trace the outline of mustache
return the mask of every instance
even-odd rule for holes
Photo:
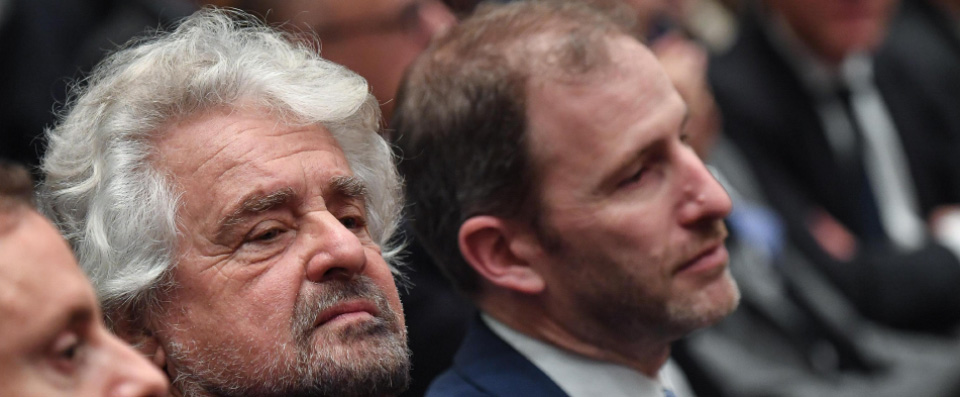
[[[699,255],[705,249],[716,244],[724,244],[725,240],[728,236],[728,232],[725,224],[723,220],[710,220],[712,221],[702,223],[695,232],[696,234],[694,241],[687,245],[682,252],[683,262],[689,261]]]
[[[321,284],[318,288],[310,289],[299,297],[295,306],[292,324],[294,334],[304,340],[308,339],[313,330],[314,324],[322,312],[345,301],[360,299],[372,302],[377,306],[378,311],[377,318],[389,324],[396,322],[394,311],[390,307],[383,291],[367,276],[362,275],[348,280],[332,280]]]

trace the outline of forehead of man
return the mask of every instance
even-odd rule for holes
[[[194,180],[204,183],[224,181],[242,177],[246,174],[258,174],[269,173],[271,162],[285,159],[298,154],[308,154],[330,160],[336,167],[350,169],[345,156],[337,141],[324,126],[313,124],[302,125],[283,121],[264,109],[240,107],[217,109],[199,114],[175,124],[159,135],[156,142],[157,152],[154,160],[163,168],[174,174],[179,185]],[[214,192],[223,186],[215,185],[185,186]],[[297,164],[302,167],[310,167],[312,164]]]
[[[58,322],[66,322],[73,311],[81,310],[93,313],[96,309],[95,298],[92,289],[76,263],[65,241],[48,221],[36,212],[27,210],[14,228],[0,235],[0,319],[0,352],[11,352],[33,347],[30,342],[57,330]]]
[[[353,176],[352,171],[338,142],[326,128],[317,124],[302,125],[286,123],[264,109],[241,107],[229,109],[218,109],[203,113],[177,123],[161,133],[156,141],[157,151],[154,161],[157,166],[172,175],[176,185],[183,194],[180,218],[189,218],[192,224],[202,229],[194,231],[200,235],[213,236],[228,207],[237,204],[241,198],[252,192],[290,191],[295,198],[321,199],[328,193],[324,189],[332,186],[330,182],[338,176]]]
[[[591,178],[576,178],[602,184],[602,175],[609,175],[653,142],[679,132],[685,116],[686,106],[673,87],[659,63],[649,50],[635,40],[626,36],[616,36],[608,39],[610,62],[591,71],[576,80],[534,77],[529,84],[527,113],[530,129],[530,147],[539,172],[542,176],[547,170],[572,169],[592,174]],[[564,172],[550,172],[550,174],[574,176]]]

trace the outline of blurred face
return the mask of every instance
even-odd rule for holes
[[[11,229],[0,230],[0,339],[0,395],[24,397],[87,396],[163,396],[167,390],[167,382],[160,371],[132,349],[106,330],[91,287],[77,265],[65,242],[50,224],[36,212],[25,210],[19,215],[0,214],[0,217],[18,216]],[[0,221],[6,228],[11,222]]]
[[[721,220],[731,209],[730,199],[684,140],[686,107],[654,57],[633,39],[619,38],[612,40],[610,53],[616,63],[578,83],[541,82],[532,84],[528,111],[532,130],[532,150],[541,178],[541,236],[543,260],[537,265],[547,284],[548,310],[580,338],[595,345],[619,350],[639,342],[642,335],[669,341],[719,320],[735,308],[739,293],[727,270],[727,253],[723,244],[727,233]]]
[[[285,0],[281,1],[257,0],[270,5],[276,14],[273,19],[279,21],[291,21],[295,28],[317,30],[321,40],[321,55],[325,58],[345,66],[367,79],[375,96],[381,104],[385,119],[388,120],[392,112],[394,99],[405,69],[427,46],[431,38],[456,22],[455,18],[448,8],[439,0],[353,0],[349,1]]]
[[[793,30],[808,47],[828,62],[839,63],[846,55],[858,51],[870,51],[876,48],[884,38],[888,22],[898,0],[768,0],[770,6],[779,11]]]
[[[327,130],[319,126],[291,127],[262,112],[244,109],[231,112],[209,112],[173,126],[158,142],[157,166],[170,172],[182,192],[179,220],[182,234],[175,277],[178,287],[170,292],[156,334],[166,353],[169,375],[183,377],[174,387],[226,396],[369,395],[394,395],[407,386],[408,366],[404,321],[392,274],[366,228],[365,187],[355,178],[337,142]]]

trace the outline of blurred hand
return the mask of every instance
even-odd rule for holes
[[[849,230],[833,217],[825,211],[818,209],[808,219],[808,229],[822,249],[838,261],[848,261],[852,259],[856,253],[858,248],[858,243],[856,238]]]
[[[957,250],[960,251],[960,204],[939,206],[931,214],[928,221],[929,228],[931,233],[940,243]]]

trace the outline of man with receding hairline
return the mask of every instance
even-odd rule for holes
[[[434,42],[413,65],[403,85],[393,120],[398,146],[405,155],[399,166],[405,177],[415,233],[457,287],[474,301],[482,313],[473,324],[450,369],[433,383],[428,396],[628,396],[673,396],[684,384],[669,363],[670,343],[697,329],[716,323],[736,307],[740,294],[727,269],[726,230],[722,221],[732,207],[728,196],[686,143],[687,107],[652,54],[617,24],[587,7],[571,3],[523,2],[485,8]]]

